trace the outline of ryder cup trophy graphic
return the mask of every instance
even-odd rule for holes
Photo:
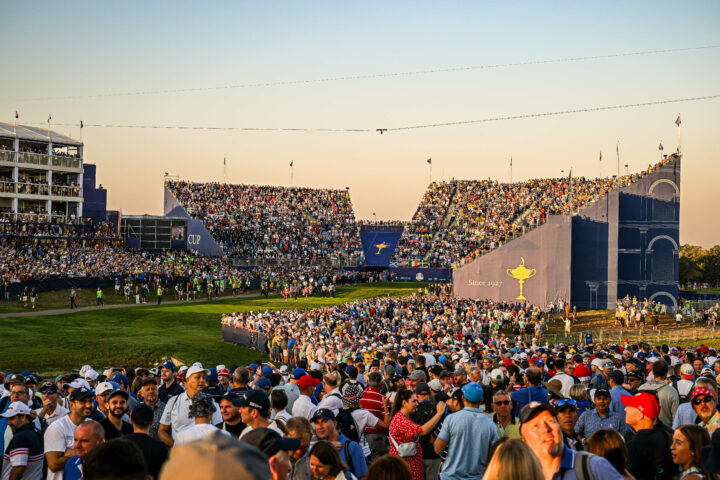
[[[525,261],[523,257],[521,257],[521,264],[515,268],[506,270],[507,275],[518,280],[519,281],[520,295],[515,299],[520,300],[528,300],[523,294],[523,288],[525,280],[529,279],[536,275],[537,271],[534,269],[529,269],[525,267]]]

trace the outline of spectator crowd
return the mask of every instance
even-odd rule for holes
[[[348,191],[304,188],[291,188],[267,186],[169,181],[166,186],[192,218],[203,221],[206,227],[230,257],[256,261],[272,261],[280,259],[299,259],[312,264],[324,258],[355,265],[362,251],[354,215]]]
[[[502,334],[497,325],[519,329],[521,323],[541,324],[551,312],[538,306],[451,299],[440,286],[432,286],[420,296],[370,299],[339,306],[305,311],[244,312],[223,316],[222,323],[266,334],[272,362],[254,361],[240,365],[229,362],[205,369],[199,362],[181,367],[170,361],[141,367],[115,366],[96,370],[90,366],[45,380],[30,371],[5,373],[0,394],[0,437],[5,444],[1,478],[50,479],[242,478],[246,479],[590,479],[715,479],[720,472],[720,415],[717,398],[720,355],[707,345],[680,347],[648,344],[549,344],[541,331],[530,341]]]

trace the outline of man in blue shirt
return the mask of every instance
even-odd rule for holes
[[[547,403],[548,399],[548,393],[546,389],[541,386],[542,377],[542,373],[540,369],[536,367],[529,367],[525,373],[526,379],[528,384],[527,388],[514,391],[511,395],[513,402],[517,405],[516,416],[517,416],[524,406],[532,402]]]
[[[90,451],[96,446],[104,442],[105,431],[99,422],[89,420],[78,425],[74,432],[74,447],[76,454],[67,461],[64,470],[64,480],[77,480],[83,478],[82,464],[83,460]]]
[[[443,424],[439,434],[433,445],[436,453],[441,454],[448,446],[448,453],[440,475],[440,480],[455,480],[479,478],[483,476],[487,462],[487,457],[490,446],[499,438],[497,429],[491,419],[481,411],[479,407],[483,400],[483,389],[477,382],[469,382],[462,387],[465,408],[447,417]]]
[[[547,404],[532,402],[520,412],[521,427],[520,428],[522,440],[526,443],[535,454],[540,462],[545,478],[555,480],[578,480],[577,471],[582,465],[585,460],[593,478],[607,480],[619,480],[623,478],[606,458],[595,455],[582,458],[586,453],[573,450],[564,445],[561,431],[554,408]]]
[[[347,465],[350,472],[358,478],[366,477],[368,469],[364,453],[361,446],[356,442],[349,439],[338,431],[336,418],[331,409],[320,408],[316,411],[311,420],[315,427],[315,433],[319,439],[329,441],[333,443],[338,442],[340,445],[339,454],[342,461]]]
[[[624,406],[621,402],[621,397],[626,395],[631,397],[631,394],[622,386],[625,380],[623,372],[619,370],[613,370],[607,377],[611,399],[610,411],[614,413],[624,413]]]
[[[601,389],[596,391],[594,399],[596,408],[585,412],[581,415],[575,426],[575,431],[582,437],[586,439],[590,437],[595,431],[609,428],[617,431],[622,435],[627,429],[624,413],[610,412],[611,393],[607,390]]]

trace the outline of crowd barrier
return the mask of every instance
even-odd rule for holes
[[[255,349],[265,353],[269,353],[267,346],[267,337],[262,333],[242,328],[225,325],[222,325],[222,337],[223,341],[235,343],[235,344]]]

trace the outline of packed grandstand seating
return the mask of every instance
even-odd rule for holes
[[[344,190],[334,190],[248,185],[237,185],[170,181],[166,185],[192,218],[202,220],[215,239],[222,245],[228,257],[257,261],[284,259],[302,259],[310,264],[322,259],[334,260],[353,265],[361,255],[360,243],[349,194]]]
[[[569,215],[600,198],[612,189],[627,186],[671,160],[671,156],[641,173],[619,177],[592,179],[567,177],[550,179],[536,179],[510,184],[505,184],[489,180],[467,181],[461,180],[430,184],[411,222],[406,228],[395,252],[394,261],[400,266],[439,266],[448,267],[459,266],[544,223],[549,215]]]

